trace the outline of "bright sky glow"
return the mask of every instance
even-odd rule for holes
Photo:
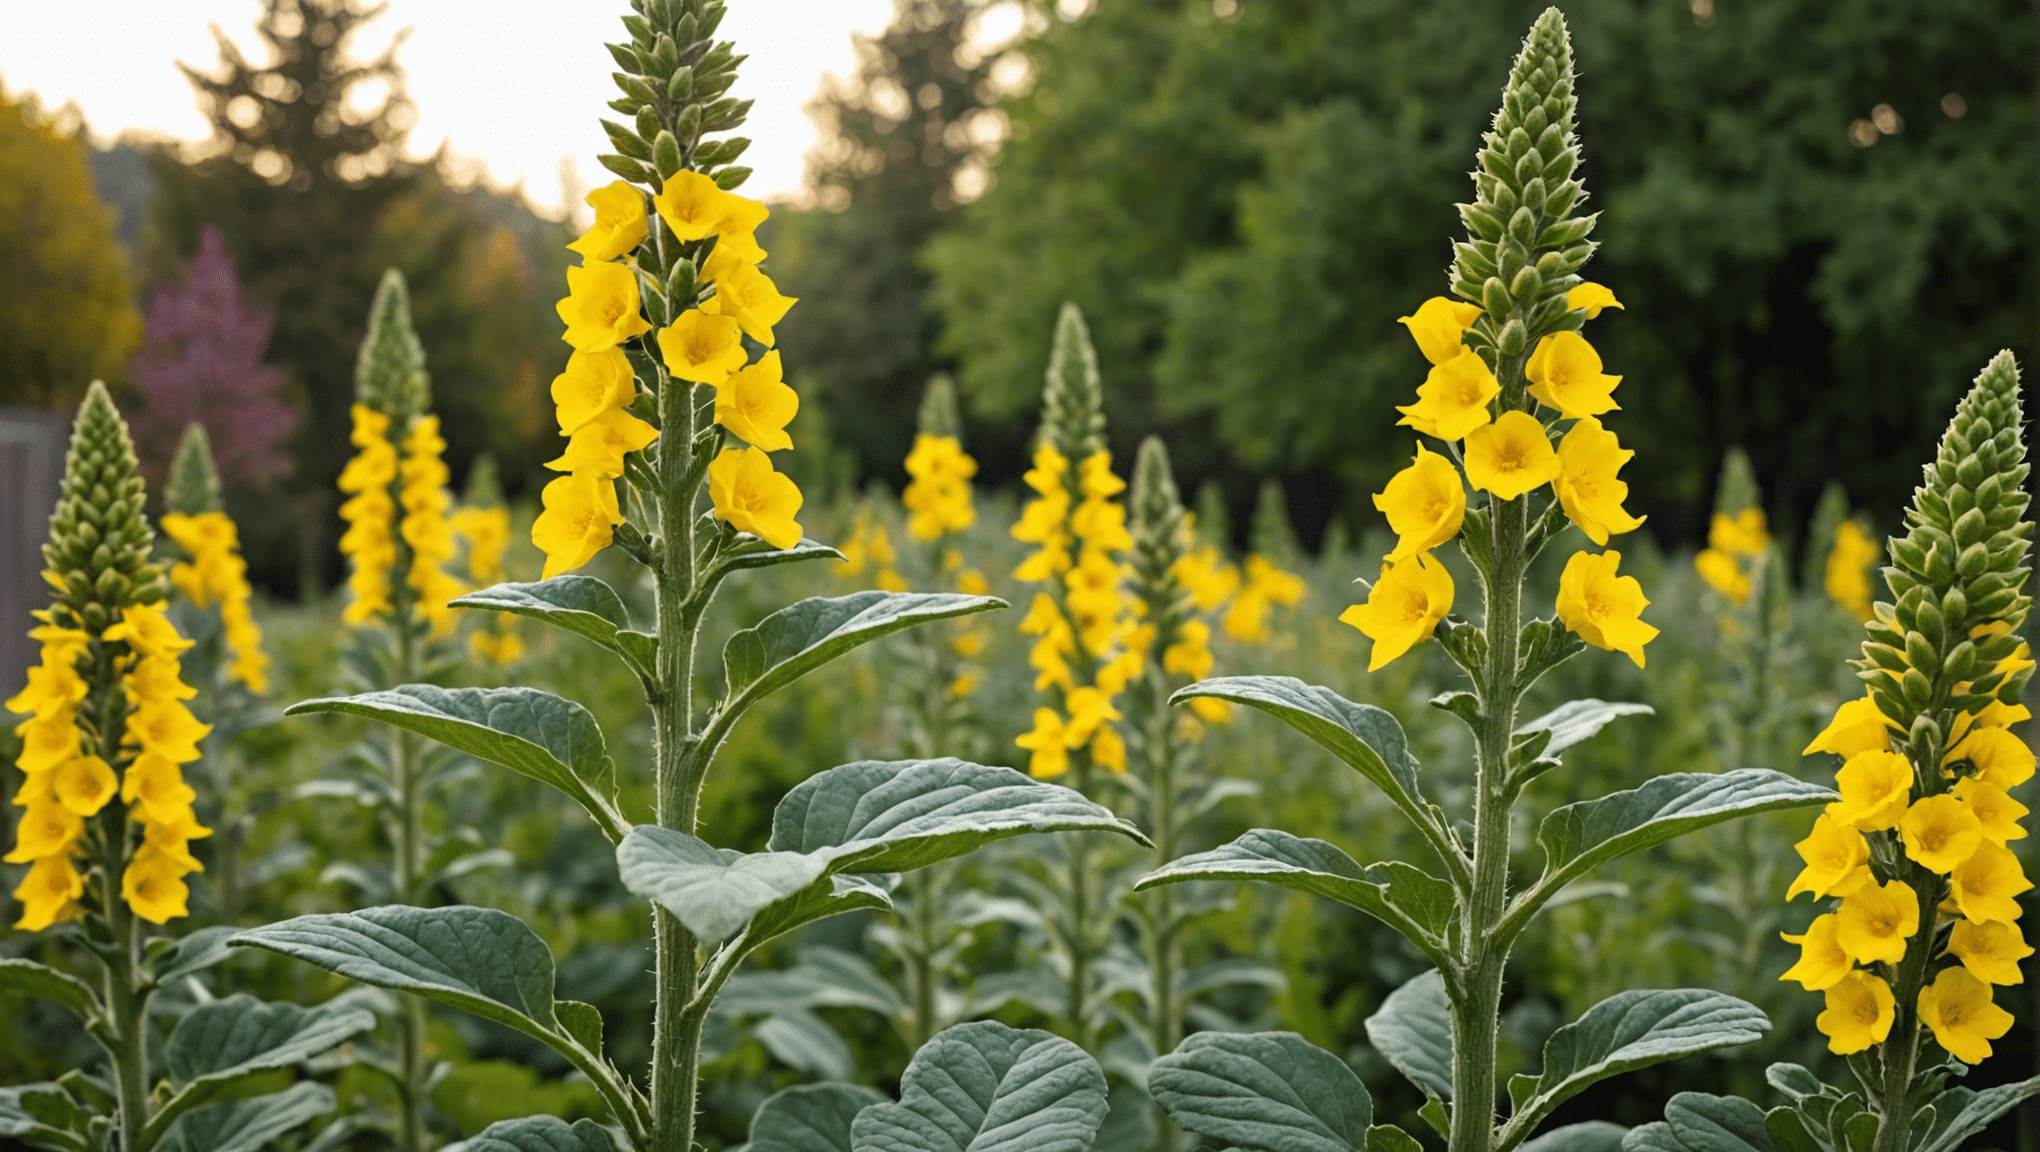
[[[355,38],[356,51],[372,57],[402,28],[413,29],[398,55],[420,118],[409,138],[412,154],[426,157],[444,141],[455,155],[481,162],[489,182],[500,187],[521,182],[535,209],[558,215],[564,165],[582,189],[612,179],[593,159],[608,148],[596,120],[616,93],[609,77],[614,65],[600,43],[625,37],[618,19],[629,0],[391,0],[389,11]],[[203,139],[210,133],[176,61],[210,70],[218,56],[207,23],[217,23],[253,60],[263,60],[252,26],[263,8],[258,0],[0,0],[0,85],[11,95],[32,91],[49,107],[75,102],[95,137],[102,142],[129,130],[187,140]],[[732,0],[718,35],[750,55],[731,94],[756,101],[743,133],[755,141],[743,160],[756,171],[744,192],[761,198],[791,196],[800,188],[803,158],[816,134],[803,109],[827,73],[846,75],[856,66],[852,32],[878,33],[891,15],[891,0]]]

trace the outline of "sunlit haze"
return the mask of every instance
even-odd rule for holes
[[[412,30],[398,54],[419,118],[408,139],[413,155],[428,156],[444,142],[456,156],[481,163],[489,183],[503,188],[521,182],[532,205],[550,216],[560,211],[563,174],[583,188],[612,178],[593,159],[607,148],[596,120],[615,93],[609,77],[613,64],[598,42],[624,38],[618,19],[628,0],[391,0],[388,12],[355,37],[355,52],[373,57],[403,28]],[[11,0],[0,4],[0,87],[12,96],[31,91],[49,108],[74,102],[101,144],[128,130],[186,140],[204,139],[210,131],[176,62],[210,70],[219,59],[207,23],[217,24],[254,62],[266,61],[252,28],[263,7],[258,0]],[[855,66],[852,33],[880,31],[891,13],[891,0],[732,0],[719,34],[750,55],[731,94],[756,101],[743,133],[755,141],[743,160],[756,170],[746,194],[779,198],[797,192],[815,129],[802,110],[828,72],[846,76]]]

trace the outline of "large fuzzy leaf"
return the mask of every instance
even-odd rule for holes
[[[164,1059],[175,1094],[150,1118],[142,1143],[148,1146],[184,1113],[261,1074],[297,1064],[375,1027],[375,1015],[364,1009],[307,1009],[285,1002],[266,1003],[244,993],[197,1006],[182,1018],[165,1046]]]
[[[748,1146],[749,1152],[851,1152],[852,1123],[859,1112],[870,1105],[887,1103],[885,1096],[867,1087],[843,1083],[821,1083],[790,1087],[765,1098],[752,1117]]]
[[[920,623],[1006,607],[1006,602],[992,597],[942,593],[898,593],[870,590],[833,598],[815,597],[801,600],[764,618],[758,625],[733,634],[724,649],[729,705],[761,698],[861,645]]]
[[[656,637],[630,630],[629,614],[620,597],[608,584],[594,577],[568,574],[533,583],[504,583],[477,590],[449,601],[449,606],[492,610],[536,618],[590,640],[619,654],[641,678],[655,680]]]
[[[1936,1120],[1917,1152],[1956,1152],[1962,1143],[2021,1102],[2040,1094],[2040,1076],[2030,1079],[1981,1090],[1956,1087],[1945,1090],[1934,1101]]]
[[[87,1018],[92,1018],[98,1011],[97,998],[90,985],[75,977],[31,960],[9,958],[0,960],[0,991],[16,992],[53,1001]]]
[[[93,1152],[94,1146],[83,1134],[90,1117],[59,1085],[48,1083],[31,1083],[0,1089],[0,1137],[10,1137],[38,1147],[74,1152]]]
[[[279,1093],[209,1105],[183,1115],[169,1130],[160,1144],[156,1145],[157,1152],[254,1152],[286,1133],[334,1110],[337,1101],[331,1088],[315,1081],[302,1081]]]
[[[1542,1134],[1522,1145],[1520,1152],[1621,1152],[1628,1129],[1606,1121],[1588,1121],[1558,1128]]]
[[[1106,1081],[1098,1064],[1073,1043],[1039,1030],[1018,1030],[990,1021],[958,1025],[938,1034],[915,1054],[903,1076],[900,1102],[874,1105],[859,1112],[852,1126],[853,1152],[1083,1152],[1091,1146],[1107,1112]]]
[[[1256,881],[1320,895],[1372,914],[1400,931],[1437,963],[1446,963],[1441,937],[1457,903],[1453,886],[1405,863],[1391,862],[1363,868],[1344,852],[1325,841],[1299,837],[1278,830],[1256,829],[1217,849],[1182,857],[1139,879],[1136,890],[1185,881]]]
[[[1515,733],[1520,736],[1540,731],[1550,731],[1551,735],[1541,754],[1555,759],[1563,752],[1595,735],[1611,721],[1625,716],[1654,714],[1654,709],[1647,705],[1636,703],[1610,702],[1590,698],[1570,701],[1546,714],[1519,726]]]
[[[1528,1098],[1522,1102],[1504,1130],[1499,1145],[1503,1152],[1524,1140],[1558,1105],[1600,1080],[1646,1066],[1713,1049],[1753,1042],[1771,1027],[1768,1019],[1758,1007],[1726,994],[1703,989],[1627,990],[1599,1002],[1577,1020],[1556,1030],[1545,1044],[1542,1069]]]
[[[1370,1042],[1388,1061],[1428,1095],[1442,1101],[1452,1100],[1452,1048],[1450,1006],[1440,972],[1433,970],[1417,976],[1390,994],[1376,1013],[1363,1022]]]
[[[793,899],[827,877],[828,863],[826,857],[795,852],[746,853],[714,847],[691,835],[657,826],[645,825],[633,829],[616,848],[619,872],[626,888],[669,909],[702,942],[713,946],[737,934],[758,914],[774,904]]]
[[[614,842],[628,832],[628,825],[614,807],[614,766],[593,716],[579,704],[537,689],[525,687],[449,689],[427,684],[406,684],[390,690],[304,701],[286,708],[286,715],[333,712],[363,716],[423,735],[462,752],[507,767],[560,790],[581,805]]]
[[[539,1115],[500,1121],[490,1124],[474,1137],[444,1147],[441,1152],[614,1152],[615,1145],[603,1128],[592,1121],[584,1119],[570,1123],[550,1115]]]
[[[1372,1100],[1355,1074],[1343,1061],[1291,1032],[1241,1034],[1206,1031],[1190,1036],[1177,1050],[1156,1060],[1147,1075],[1150,1093],[1180,1128],[1206,1138],[1214,1147],[1235,1147],[1262,1152],[1366,1152],[1372,1115]]]

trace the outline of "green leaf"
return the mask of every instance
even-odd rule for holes
[[[1628,1129],[1616,1124],[1603,1121],[1590,1121],[1561,1127],[1538,1136],[1523,1145],[1521,1152],[1621,1152]]]
[[[364,1009],[305,1009],[287,1002],[266,1003],[244,993],[193,1007],[179,1022],[164,1048],[164,1059],[175,1094],[150,1118],[143,1135],[142,1146],[149,1147],[182,1115],[257,1075],[294,1065],[331,1049],[376,1025],[375,1015]]]
[[[77,1119],[80,1111],[73,1102],[68,1108],[62,1107],[70,1098],[55,1085],[39,1083],[0,1088],[0,1137],[15,1138],[36,1146],[74,1152],[92,1152],[93,1146],[87,1138],[69,1130],[71,1125],[63,1121]]]
[[[1191,1036],[1172,1053],[1156,1059],[1148,1074],[1149,1092],[1180,1128],[1206,1138],[1215,1147],[1236,1147],[1262,1152],[1366,1152],[1372,1115],[1372,1100],[1354,1072],[1340,1059],[1291,1032],[1241,1034],[1206,1031]]]
[[[564,1036],[554,1011],[555,966],[548,948],[521,919],[499,910],[460,906],[426,909],[403,906],[386,906],[346,913],[308,915],[244,931],[231,939],[234,946],[261,948],[313,964],[362,983],[423,996],[497,1022],[547,1042]]]
[[[1835,1091],[1809,1070],[1798,1064],[1779,1062],[1766,1067],[1765,1078],[1770,1085],[1796,1101],[1829,1094]]]
[[[1039,1030],[1016,1030],[993,1021],[957,1025],[935,1036],[915,1054],[903,1076],[901,1101],[870,1106],[859,1113],[851,1126],[854,1152],[1085,1152],[1093,1142],[1107,1112],[1106,1080],[1097,1063],[1071,1042]]]
[[[603,736],[592,715],[579,704],[531,687],[446,689],[427,684],[407,684],[392,690],[303,701],[285,710],[286,715],[326,712],[360,715],[427,736],[461,752],[507,767],[558,789],[580,804],[614,842],[630,829],[613,805],[614,765],[606,751]]]
[[[776,806],[769,847],[775,851],[827,854],[833,871],[902,872],[965,855],[991,841],[1025,833],[1064,831],[1110,831],[1149,846],[1140,829],[1073,790],[1035,780],[1011,768],[985,766],[950,758],[888,762],[862,761],[831,768],[796,785]]]
[[[1141,878],[1134,887],[1138,892],[1163,884],[1190,881],[1256,881],[1319,895],[1369,913],[1398,929],[1437,964],[1447,963],[1441,936],[1457,905],[1454,887],[1407,864],[1392,862],[1362,868],[1341,850],[1325,841],[1299,837],[1278,830],[1256,829],[1217,849],[1182,857]]]
[[[1631,1129],[1625,1137],[1622,1146],[1623,1152],[1689,1152],[1673,1133],[1669,1125],[1661,1120]]]
[[[1196,697],[1211,697],[1255,707],[1274,716],[1322,745],[1384,792],[1410,818],[1425,828],[1431,824],[1417,781],[1418,763],[1408,752],[1405,734],[1393,716],[1380,708],[1351,702],[1329,689],[1284,676],[1241,676],[1204,679],[1177,691],[1171,699],[1172,705]]]
[[[556,1000],[554,1004],[555,1013],[563,1031],[589,1052],[598,1054],[603,1051],[603,1021],[599,1010],[592,1005],[580,1001],[568,1000]]]
[[[801,600],[764,618],[757,626],[734,633],[724,648],[728,692],[724,707],[736,711],[861,645],[920,623],[1006,607],[1006,601],[991,597],[943,593],[898,593],[870,590],[833,598],[815,597]]]
[[[1777,1152],[1765,1127],[1765,1113],[1754,1104],[1741,1098],[1685,1092],[1673,1096],[1666,1106],[1664,1123],[1686,1152]]]
[[[870,910],[890,911],[894,907],[887,889],[870,877],[838,874],[830,877],[827,885],[817,884],[803,891],[791,900],[770,906],[754,918],[747,929],[743,947],[746,951],[812,922],[848,912]]]
[[[1979,1091],[1958,1087],[1947,1089],[1934,1102],[1936,1120],[1917,1152],[1956,1152],[1961,1143],[2025,1100],[2040,1094],[2040,1076]]]
[[[1541,755],[1552,758],[1595,735],[1610,722],[1623,716],[1655,714],[1649,705],[1634,703],[1612,703],[1590,698],[1570,701],[1542,716],[1521,725],[1514,734],[1518,736],[1549,730],[1552,734]]]
[[[716,562],[716,568],[724,572],[767,567],[815,559],[845,560],[843,554],[834,547],[809,538],[804,538],[791,549],[774,549],[760,541],[754,541],[723,552]]]
[[[474,1137],[444,1147],[441,1152],[614,1152],[615,1146],[608,1133],[592,1120],[583,1119],[570,1123],[552,1116],[530,1116],[491,1123]]]
[[[770,910],[767,926],[773,934],[843,909],[842,899],[872,907],[870,887],[837,888],[824,881],[839,874],[907,871],[966,854],[991,841],[1028,832],[1101,830],[1117,832],[1147,844],[1135,827],[1069,789],[1035,781],[1013,769],[942,760],[851,763],[819,773],[794,788],[776,808],[769,851],[751,854],[716,848],[682,832],[647,825],[633,829],[616,850],[625,888],[670,909],[698,938],[711,945],[730,938]],[[766,936],[756,931],[748,947]]]
[[[226,941],[239,929],[229,926],[215,926],[195,930],[178,939],[153,959],[150,965],[157,984],[164,985],[221,963],[232,954]]]
[[[157,1148],[157,1152],[253,1152],[280,1136],[334,1110],[336,1102],[333,1090],[321,1083],[303,1080],[284,1091],[254,1098],[210,1105],[188,1113],[175,1122]]]
[[[533,583],[504,583],[473,591],[448,602],[451,607],[484,609],[531,617],[594,641],[623,657],[639,676],[656,681],[653,653],[645,651],[641,642],[629,640],[626,636],[646,638],[644,633],[631,633],[628,610],[613,589],[600,579],[579,575],[564,575]]]
[[[1402,1074],[1435,1100],[1450,1101],[1452,1097],[1452,1060],[1450,1006],[1441,974],[1434,969],[1410,980],[1386,997],[1380,1009],[1363,1023],[1370,1042]]]
[[[851,1152],[852,1122],[864,1107],[888,1102],[882,1094],[863,1086],[840,1083],[824,1083],[790,1087],[765,1098],[751,1118],[748,1152]]]
[[[1424,1152],[1423,1145],[1414,1137],[1400,1128],[1392,1125],[1379,1125],[1368,1128],[1366,1152]]]
[[[89,1019],[99,1012],[97,997],[90,985],[75,977],[39,963],[24,959],[0,959],[0,991],[21,993],[53,1001]]]
[[[1770,1021],[1758,1007],[1731,996],[1704,989],[1626,990],[1596,1004],[1577,1020],[1556,1030],[1546,1042],[1541,1073],[1537,1078],[1533,1096],[1519,1107],[1504,1129],[1498,1147],[1503,1152],[1515,1146],[1562,1103],[1597,1081],[1642,1067],[1717,1048],[1753,1042],[1769,1029]]]
[[[1756,813],[1826,804],[1837,797],[1832,790],[1769,769],[1747,768],[1719,774],[1681,773],[1657,777],[1635,789],[1562,807],[1545,818],[1538,834],[1547,858],[1544,876],[1512,905],[1497,933],[1505,940],[1512,939],[1551,896],[1602,863],[1639,852],[1701,828]]]

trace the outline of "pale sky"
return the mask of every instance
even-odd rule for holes
[[[453,153],[483,162],[490,182],[503,187],[522,179],[529,200],[548,215],[558,212],[562,157],[570,157],[583,189],[613,179],[593,158],[609,149],[597,121],[616,92],[609,76],[615,66],[601,43],[626,38],[619,20],[629,0],[390,0],[389,11],[354,38],[358,52],[373,56],[402,28],[413,29],[398,56],[419,118],[409,137],[413,153],[427,156],[445,140]],[[32,91],[50,108],[74,101],[101,142],[130,129],[183,139],[203,139],[210,133],[176,61],[210,70],[218,61],[207,23],[217,23],[254,61],[263,61],[252,26],[263,8],[259,0],[0,0],[0,87],[13,96]],[[741,134],[754,140],[743,161],[756,171],[743,192],[760,198],[790,195],[800,187],[803,157],[815,139],[803,108],[827,73],[847,76],[856,65],[851,33],[882,31],[892,11],[892,0],[731,0],[718,35],[749,55],[730,94],[756,101]]]

